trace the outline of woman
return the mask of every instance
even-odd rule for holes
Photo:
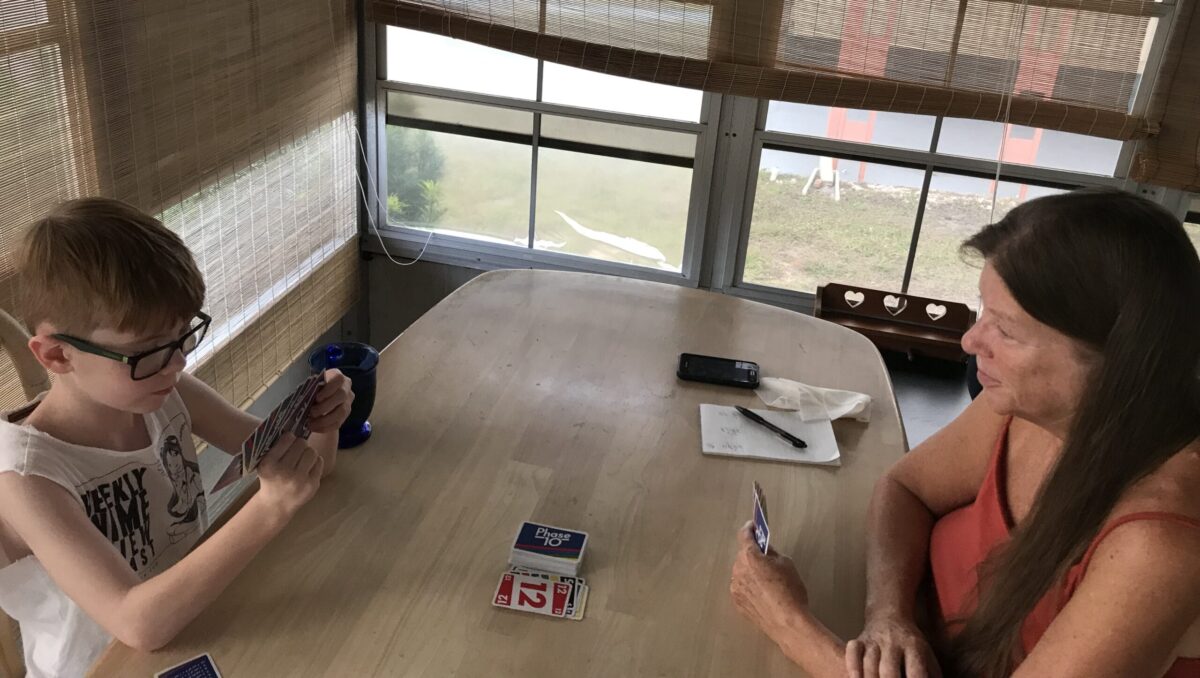
[[[1073,676],[1200,676],[1200,262],[1179,221],[1155,203],[1115,190],[1086,190],[1029,201],[967,241],[963,250],[983,255],[980,319],[962,339],[964,350],[976,356],[983,393],[955,420],[899,461],[878,484],[871,503],[868,533],[868,598],[864,633],[844,645],[807,610],[805,589],[788,558],[758,552],[747,529],[742,531],[731,587],[735,605],[812,676]],[[927,635],[918,626],[918,590],[929,574],[936,625]]]

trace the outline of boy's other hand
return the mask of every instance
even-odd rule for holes
[[[324,372],[325,383],[318,392],[310,409],[308,427],[313,433],[328,433],[337,431],[348,416],[354,399],[350,379],[336,369],[329,369]]]
[[[314,496],[319,486],[323,468],[323,460],[307,441],[285,432],[269,451],[257,469],[260,480],[259,495],[263,501],[277,510],[287,520]]]

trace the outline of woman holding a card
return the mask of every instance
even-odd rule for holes
[[[963,338],[964,349],[977,358],[983,393],[960,416],[897,463],[877,485],[869,512],[867,625],[859,637],[845,642],[826,629],[808,610],[805,587],[789,558],[757,550],[749,525],[742,532],[730,590],[738,608],[813,676],[1169,676],[1200,676],[1200,348],[1200,260],[1179,221],[1155,203],[1115,190],[1087,190],[1031,200],[965,242],[963,251],[983,256],[980,319]],[[927,603],[933,623],[917,624]]]

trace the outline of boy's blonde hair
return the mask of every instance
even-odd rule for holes
[[[18,255],[17,274],[20,313],[33,333],[43,321],[52,324],[58,332],[84,335],[102,326],[125,332],[148,334],[171,330],[176,323],[191,320],[203,306],[206,286],[191,254],[180,237],[156,219],[123,202],[104,198],[83,198],[64,202],[29,228]]]

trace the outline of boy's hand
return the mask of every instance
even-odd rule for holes
[[[285,432],[264,457],[257,470],[260,480],[259,499],[278,511],[285,520],[290,518],[313,497],[319,487],[323,466],[323,460],[307,441]]]
[[[317,393],[310,409],[308,427],[313,433],[327,433],[337,431],[349,415],[354,396],[351,390],[351,381],[337,369],[329,369],[324,372],[325,383]]]

